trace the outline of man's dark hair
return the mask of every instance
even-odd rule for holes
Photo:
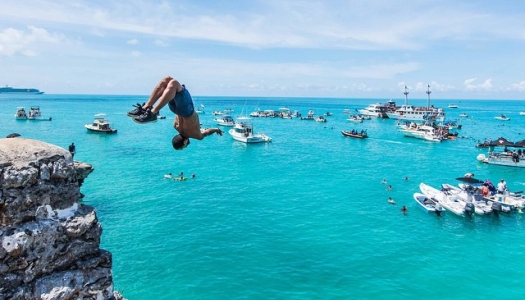
[[[190,144],[190,143],[189,139],[185,137],[180,134],[179,134],[175,136],[174,137],[172,140],[172,144],[174,149],[176,150],[180,150],[184,148],[188,145]]]

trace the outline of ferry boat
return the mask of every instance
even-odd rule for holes
[[[438,122],[443,122],[445,118],[445,111],[441,108],[436,108],[430,105],[430,95],[431,91],[428,89],[426,93],[428,94],[428,105],[425,107],[418,107],[408,104],[408,99],[407,95],[410,93],[406,90],[408,89],[405,85],[405,104],[396,109],[392,111],[387,111],[387,117],[400,120],[419,121],[424,121],[430,118],[434,119]]]
[[[32,94],[37,95],[44,94],[44,92],[34,88],[15,88],[5,85],[7,86],[1,87],[0,88],[0,94]]]

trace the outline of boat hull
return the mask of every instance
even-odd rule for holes
[[[513,167],[525,168],[525,159],[520,159],[517,161],[513,161],[512,157],[508,155],[504,155],[497,153],[499,154],[490,154],[487,156],[483,155],[485,154],[480,154],[477,156],[477,160],[481,162],[489,164],[502,166]]]
[[[109,134],[113,134],[117,133],[117,129],[106,129],[108,130],[97,129],[89,127],[87,125],[85,126],[88,132],[94,133]]]

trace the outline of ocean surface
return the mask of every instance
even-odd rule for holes
[[[201,141],[193,140],[184,151],[174,151],[170,142],[175,133],[172,114],[166,106],[160,113],[168,117],[153,124],[138,125],[125,115],[134,103],[145,101],[148,96],[46,95],[36,96],[0,96],[0,137],[16,132],[27,138],[42,140],[65,148],[74,141],[77,151],[75,159],[92,164],[95,170],[83,184],[84,203],[94,206],[103,228],[101,247],[113,253],[114,287],[129,299],[518,299],[525,298],[525,214],[458,217],[449,212],[439,217],[428,215],[417,206],[412,197],[421,181],[436,187],[445,182],[457,184],[456,178],[469,172],[495,183],[504,177],[511,191],[525,190],[525,169],[481,164],[476,156],[488,150],[474,147],[479,139],[504,137],[514,142],[525,139],[524,101],[431,100],[433,106],[446,108],[447,119],[460,119],[459,139],[437,143],[404,137],[395,129],[396,119],[374,119],[358,124],[347,121],[346,109],[353,111],[387,99],[272,98],[193,97],[196,107],[204,105],[206,113],[199,116],[203,127],[215,127],[213,110],[234,109],[233,116],[246,115],[258,108],[278,110],[282,106],[306,115],[311,108],[317,115],[332,112],[326,124],[297,119],[263,118],[253,119],[255,133],[264,133],[274,138],[270,144],[247,145],[234,141],[228,134],[211,136]],[[95,113],[105,113],[119,133],[111,135],[89,134],[83,125],[92,122]],[[15,121],[16,107],[40,106],[43,116],[52,117],[52,121]],[[343,137],[340,130],[367,129],[370,138],[362,140]],[[182,172],[191,179],[180,181],[164,179],[163,174]],[[506,122],[493,119],[502,113],[512,119]],[[426,105],[427,99],[409,100],[410,104]],[[404,204],[410,212],[405,215],[399,211]],[[398,205],[388,204],[387,197],[392,197]],[[468,113],[468,118],[459,118],[459,113]],[[460,108],[447,109],[452,102]],[[393,187],[389,191],[383,180]]]

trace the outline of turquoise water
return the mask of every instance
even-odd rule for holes
[[[525,297],[524,214],[463,218],[448,213],[440,218],[425,214],[414,202],[412,196],[421,181],[436,187],[443,182],[456,183],[454,179],[468,172],[475,173],[478,178],[496,181],[503,177],[511,190],[525,190],[525,169],[480,164],[475,157],[487,150],[475,148],[476,141],[503,136],[513,141],[525,139],[525,118],[518,115],[525,107],[522,101],[432,100],[434,106],[445,107],[451,103],[459,104],[459,109],[446,109],[450,120],[465,112],[469,118],[462,118],[459,140],[434,143],[404,137],[396,131],[394,120],[374,119],[358,124],[347,121],[343,109],[354,110],[385,99],[246,98],[194,97],[196,105],[205,104],[207,113],[200,116],[203,127],[214,126],[212,110],[235,109],[233,115],[249,113],[257,108],[277,110],[284,106],[306,114],[310,108],[317,113],[334,112],[326,124],[309,121],[264,118],[254,119],[254,131],[264,133],[274,138],[271,144],[247,145],[233,141],[229,135],[209,137],[202,141],[194,140],[184,151],[174,151],[171,146],[173,115],[166,107],[162,112],[169,118],[147,125],[135,124],[125,114],[134,103],[145,101],[145,96],[42,95],[16,98],[3,96],[0,100],[0,137],[16,131],[26,138],[38,139],[66,148],[73,141],[77,146],[76,159],[90,163],[96,168],[83,185],[84,202],[95,207],[104,231],[101,247],[112,252],[115,288],[129,299],[487,299],[519,299]],[[116,135],[89,134],[82,125],[92,122],[94,114],[104,112],[119,131]],[[15,121],[16,106],[28,107],[39,104],[44,116],[52,116],[52,122]],[[370,139],[360,140],[342,137],[340,130],[368,129]],[[180,172],[197,177],[180,182],[163,179],[163,174]],[[512,119],[504,123],[493,118],[502,112]],[[389,192],[381,182],[384,177],[392,187]],[[409,208],[407,216],[399,212],[402,204]],[[411,104],[426,105],[426,100],[412,100]],[[388,196],[396,199],[396,207],[387,202]]]

